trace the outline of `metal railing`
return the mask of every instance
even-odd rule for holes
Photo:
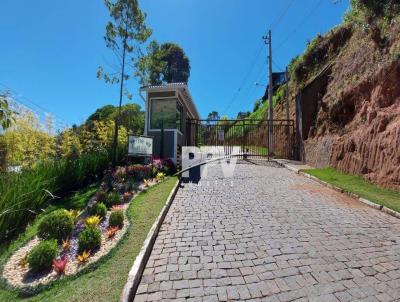
[[[253,119],[231,120],[198,120],[188,119],[186,122],[186,145],[201,147],[205,146],[218,147],[223,147],[226,154],[230,154],[239,147],[243,158],[250,158],[254,159],[261,158],[267,159],[274,158],[294,159],[294,120],[259,120]],[[272,133],[272,140],[269,140],[269,133]]]

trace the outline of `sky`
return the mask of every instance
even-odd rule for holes
[[[319,33],[323,34],[340,23],[345,12],[349,6],[349,0],[139,0],[140,7],[147,15],[147,24],[153,31],[152,39],[162,42],[175,42],[182,46],[190,60],[191,70],[189,89],[202,117],[207,117],[208,113],[215,110],[221,114],[235,117],[239,111],[252,110],[255,100],[263,95],[267,81],[267,47],[261,38],[271,29],[272,35],[274,71],[282,71],[293,57],[302,53],[308,42]],[[0,90],[10,90],[18,101],[41,113],[51,113],[56,121],[56,127],[81,123],[98,108],[107,104],[118,104],[119,89],[117,85],[109,85],[96,78],[96,72],[99,65],[107,66],[113,63],[114,56],[105,46],[104,40],[105,26],[109,16],[102,0],[71,0],[65,1],[43,0],[1,0],[0,5]],[[132,78],[125,87],[133,93],[133,101],[124,99],[123,103],[134,102],[144,105],[138,95],[139,84]]]

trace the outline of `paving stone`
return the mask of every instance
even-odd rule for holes
[[[309,179],[293,173],[272,163],[248,164],[241,162],[235,166],[234,177],[227,181],[218,165],[209,168],[207,177],[197,184],[182,183],[161,228],[143,275],[134,301],[150,301],[156,299],[183,301],[224,301],[237,300],[281,302],[286,301],[341,301],[400,301],[400,220],[365,206]]]

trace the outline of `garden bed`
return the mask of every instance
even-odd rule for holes
[[[37,235],[13,253],[3,267],[2,276],[11,287],[30,291],[40,286],[46,285],[65,277],[75,275],[86,268],[97,262],[111,251],[124,236],[128,229],[130,224],[126,214],[128,207],[133,198],[145,189],[163,180],[165,175],[157,170],[144,166],[132,166],[120,168],[106,175],[97,194],[88,201],[87,206],[82,212],[70,211],[59,209],[53,212],[57,212],[52,218],[44,217],[40,224],[49,225],[58,230],[58,226],[64,224],[52,220],[55,216],[62,221],[70,218],[73,222],[73,226],[67,236],[55,238],[50,236],[51,230],[47,233],[39,230],[46,228],[39,226]],[[35,250],[46,244],[50,245],[57,245],[57,256],[50,258],[52,262],[47,261],[44,266],[39,260],[41,266],[37,269],[34,256]],[[41,250],[40,257],[35,257],[40,260],[47,255],[51,248],[46,247],[46,251]],[[97,244],[93,245],[92,233],[97,240]],[[81,236],[85,231],[87,236]],[[101,215],[96,215],[98,210]],[[156,175],[156,178],[149,178]],[[91,248],[81,248],[87,246]]]

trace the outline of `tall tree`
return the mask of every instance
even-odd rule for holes
[[[159,85],[165,83],[169,83],[182,82],[187,83],[190,76],[190,62],[183,49],[178,44],[172,43],[165,43],[160,45],[156,41],[152,41],[147,48],[147,54],[139,59],[136,64],[137,69],[136,74],[140,79],[142,85]]]
[[[141,46],[148,39],[151,34],[151,30],[146,26],[145,21],[146,15],[140,9],[137,0],[105,0],[105,4],[109,11],[111,19],[106,26],[106,33],[105,38],[106,46],[113,51],[117,58],[119,64],[118,69],[111,73],[105,73],[102,66],[99,67],[97,75],[99,78],[103,78],[106,82],[111,84],[120,83],[119,100],[119,110],[117,118],[115,120],[115,128],[113,142],[112,163],[115,167],[117,153],[118,131],[121,115],[122,100],[124,92],[131,99],[130,93],[124,87],[124,81],[128,81],[130,73],[127,69],[134,64],[141,53]],[[133,64],[129,64],[128,59]]]

